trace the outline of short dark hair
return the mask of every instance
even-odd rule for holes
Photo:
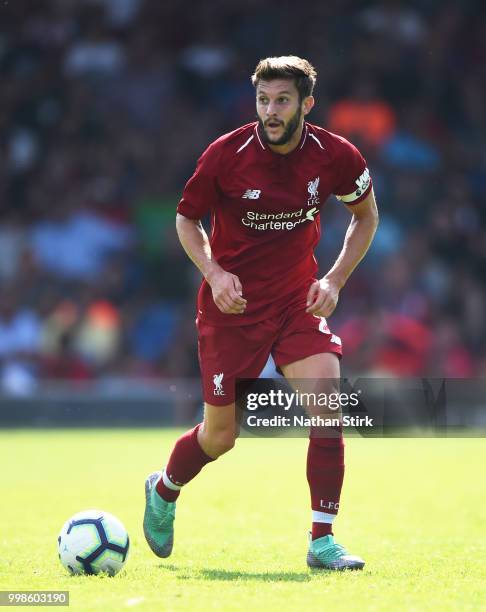
[[[256,89],[260,80],[286,79],[294,81],[301,101],[312,94],[315,85],[317,74],[316,70],[307,60],[296,56],[290,55],[291,56],[270,57],[260,60],[251,78],[252,83]]]

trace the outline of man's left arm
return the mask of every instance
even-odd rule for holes
[[[346,233],[342,249],[335,263],[323,278],[314,282],[310,287],[307,297],[307,307],[306,311],[317,316],[327,317],[332,314],[337,304],[340,290],[345,284],[351,274],[368,250],[377,228],[379,216],[372,188],[369,195],[356,205],[345,205],[352,215],[352,218]]]

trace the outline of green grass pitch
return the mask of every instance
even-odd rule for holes
[[[347,471],[341,503],[341,511],[335,526],[336,539],[367,561],[363,572],[314,573],[305,564],[310,511],[305,471],[305,439],[241,439],[233,451],[209,466],[183,491],[178,505],[174,554],[166,561],[154,557],[146,545],[141,527],[144,499],[144,480],[147,473],[161,467],[178,432],[174,430],[76,430],[0,431],[1,502],[0,507],[0,589],[69,589],[72,609],[81,610],[302,610],[486,610],[486,550],[485,481],[486,445],[484,439],[348,439],[347,444]],[[63,522],[76,512],[94,507],[109,511],[122,519],[131,537],[131,552],[124,570],[116,577],[69,577],[57,559],[56,539]]]

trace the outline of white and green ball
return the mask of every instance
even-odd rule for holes
[[[113,576],[121,570],[127,559],[129,548],[129,536],[121,521],[111,514],[100,510],[86,510],[76,514],[64,524],[58,538],[58,548],[59,558],[63,566],[72,574],[95,574],[104,573]]]

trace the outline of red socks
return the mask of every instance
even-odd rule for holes
[[[197,434],[199,429],[202,424],[198,424],[195,428],[182,435],[176,442],[162,476],[156,486],[156,490],[163,499],[169,502],[175,501],[180,493],[180,489],[197,475],[206,464],[215,460],[203,451],[197,439]]]
[[[307,477],[310,489],[312,506],[312,540],[332,534],[332,523],[339,509],[339,501],[344,475],[344,445],[342,436],[331,438],[315,437],[310,435],[307,459]],[[193,429],[187,432],[177,440],[162,476],[156,486],[156,490],[163,499],[170,502],[176,501],[180,493],[180,489],[197,475],[206,464],[215,460],[205,453],[200,446],[197,439],[197,434],[201,423]]]
[[[310,489],[312,508],[312,540],[328,535],[332,535],[332,523],[339,509],[339,502],[344,476],[344,444],[342,436],[335,438],[324,438],[310,436],[307,459],[307,477]]]

